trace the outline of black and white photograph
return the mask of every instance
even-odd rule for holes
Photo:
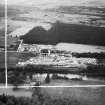
[[[8,84],[10,86],[37,86],[35,85],[42,86],[64,86],[87,85],[105,85],[105,0],[42,0],[44,1],[38,0],[7,0],[7,48],[8,54],[7,52]]]
[[[105,0],[0,0],[0,105],[105,105]]]

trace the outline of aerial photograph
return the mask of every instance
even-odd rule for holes
[[[4,54],[5,48],[3,42],[6,42],[1,39],[6,35],[2,34],[0,36],[0,50],[1,50],[0,57],[0,63],[1,71],[5,70],[4,69],[5,59],[7,60],[7,88],[0,88],[0,105],[105,105],[105,0],[7,0],[7,37],[7,55]],[[0,9],[0,15],[1,23],[5,21],[1,14],[3,9]],[[0,24],[1,33],[3,33],[4,26]],[[4,80],[2,76],[4,75],[0,74],[0,80]],[[0,8],[3,8],[2,1],[0,4]],[[6,55],[6,59],[4,56]]]
[[[0,0],[0,87],[5,85],[5,7],[4,2]]]
[[[37,85],[42,86],[46,85],[51,86],[57,86],[92,85],[105,85],[105,0],[73,0],[75,1],[69,0],[42,0],[44,1],[38,0],[7,0],[7,48],[8,52],[7,56],[8,78],[8,86],[35,86]]]

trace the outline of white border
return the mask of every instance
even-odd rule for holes
[[[56,86],[16,86],[19,88],[33,88],[37,87],[44,88],[60,88],[64,87],[67,88],[71,87],[78,88],[80,87],[81,89],[82,87],[85,88],[85,87],[94,88],[105,87],[105,85],[77,85],[67,86],[59,85],[61,86],[58,85]],[[15,86],[8,86],[8,88],[13,88]]]
[[[5,83],[7,89],[7,0],[5,0],[5,81],[6,79]]]

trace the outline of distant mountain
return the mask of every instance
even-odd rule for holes
[[[61,42],[72,43],[86,44],[95,45],[101,45],[105,46],[105,28],[99,27],[84,26],[80,25],[76,25],[66,24],[58,22],[54,24],[53,23],[53,27],[51,29],[47,31],[40,27],[37,27],[33,29],[28,33],[25,35],[20,37],[23,39],[24,43],[28,43],[33,44],[31,43],[42,44],[56,44]]]
[[[46,9],[57,8],[61,6],[79,6],[92,7],[97,7],[98,8],[105,7],[105,0],[58,0],[57,2],[49,3],[51,2],[47,3],[43,3],[35,6],[38,6],[43,9]]]
[[[87,2],[83,4],[86,6],[99,7],[105,7],[105,0],[88,0],[90,1],[87,0]]]

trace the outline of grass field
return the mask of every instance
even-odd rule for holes
[[[31,91],[26,91],[28,90],[21,89],[18,91],[14,91],[12,90],[14,89],[10,88],[5,89],[7,88],[1,88],[0,91],[0,95],[3,94],[11,95],[12,97],[12,95],[16,97],[22,97],[20,96],[27,97],[31,97],[32,93]]]
[[[82,86],[91,85],[105,85],[105,81],[99,80],[88,80],[84,81],[80,80],[64,80],[60,79],[62,80],[58,79],[60,80],[50,80],[52,81],[48,84],[43,84],[46,86],[77,86],[84,85]]]
[[[19,53],[17,52],[8,52],[7,55],[7,60],[8,64],[7,62],[9,68],[10,67],[12,67],[10,66],[15,67],[19,59]]]
[[[20,53],[15,51],[11,52],[13,51],[7,53],[8,67],[8,68],[11,67],[16,67],[16,65],[19,61],[20,60],[25,60],[30,59],[28,58],[33,56],[33,54],[25,53]]]
[[[0,52],[0,68],[4,68],[5,66],[5,52]]]
[[[52,99],[52,100],[57,99],[55,100],[59,99],[63,100],[64,99],[68,99],[75,104],[72,105],[105,105],[105,87],[47,87],[43,88],[45,87],[39,89],[41,89],[41,94],[44,96],[46,96]],[[2,93],[9,95],[17,97],[23,96],[24,97],[31,97],[32,93],[33,92],[29,90],[29,91],[24,89],[20,89],[16,91],[13,91],[12,88],[7,88],[9,89],[0,89],[0,94],[4,94]],[[46,100],[48,100],[47,98]]]
[[[62,87],[58,87],[56,88],[43,88],[42,90],[43,94],[47,95],[45,94],[47,94],[53,98],[60,98],[62,99],[67,98],[73,101],[73,100],[77,100],[80,104],[81,105],[105,105],[105,99],[104,101],[105,93],[105,88],[97,88],[93,87],[95,88],[87,87],[81,87],[75,88],[77,87],[71,87],[67,88],[66,86],[66,88]]]

